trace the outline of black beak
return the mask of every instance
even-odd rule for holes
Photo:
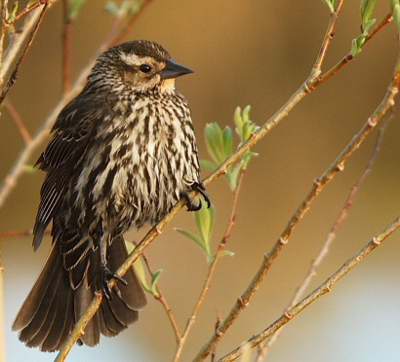
[[[160,73],[162,79],[169,79],[176,78],[180,76],[193,73],[194,72],[190,69],[176,63],[170,60],[168,60],[165,67]]]

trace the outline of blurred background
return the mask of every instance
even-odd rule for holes
[[[202,158],[207,157],[203,135],[205,123],[213,121],[231,125],[234,107],[251,104],[253,119],[260,124],[279,108],[308,75],[325,31],[329,13],[323,1],[242,1],[236,0],[202,1],[154,1],[140,17],[126,39],[148,39],[158,41],[168,49],[175,59],[195,70],[195,75],[178,80],[178,88],[190,101]],[[261,155],[252,162],[244,181],[236,226],[228,247],[236,256],[222,258],[206,304],[200,314],[183,355],[183,361],[190,361],[212,333],[217,314],[224,317],[236,299],[248,284],[255,271],[311,185],[365,121],[381,99],[391,76],[396,54],[396,30],[392,25],[374,39],[348,68],[308,97],[273,131],[255,149]],[[353,361],[398,361],[400,354],[400,235],[395,234],[391,239],[341,282],[330,296],[321,299],[287,326],[269,355],[269,361]],[[283,254],[274,265],[254,300],[217,348],[219,356],[229,351],[243,340],[267,326],[281,314],[323,242],[351,186],[367,162],[373,147],[374,134],[351,159],[346,169],[325,191],[297,230]],[[400,147],[398,136],[400,129],[397,112],[388,128],[381,153],[372,174],[361,191],[349,218],[312,285],[317,286],[399,213]],[[18,82],[9,95],[32,133],[38,128],[61,96],[61,49],[62,9],[59,1],[48,13],[32,48],[22,66]],[[154,269],[163,269],[160,284],[182,327],[196,300],[207,269],[205,257],[196,245],[170,228],[146,251]],[[100,346],[93,349],[78,346],[71,352],[70,361],[169,361],[175,348],[174,338],[162,307],[149,296],[149,304],[140,315],[140,321],[116,338],[103,338]],[[39,273],[49,252],[50,239],[34,255],[29,238],[0,239],[1,257],[5,270],[6,345],[8,361],[52,361],[55,356],[26,348],[11,331],[11,324],[21,304]],[[110,31],[113,19],[104,9],[105,1],[89,1],[73,26],[73,72],[75,77]],[[24,175],[0,212],[0,231],[29,229],[33,225],[43,173],[35,172]],[[349,50],[352,39],[359,34],[359,1],[346,2],[326,64],[331,66]],[[0,125],[0,180],[4,178],[24,144],[5,110]],[[220,179],[208,188],[217,210],[215,242],[219,241],[227,222],[232,196],[225,180]],[[172,226],[194,230],[195,226],[191,215],[181,213]],[[388,12],[388,2],[381,2],[376,11],[379,20]],[[128,235],[130,240],[139,240],[140,234],[133,232]],[[35,161],[42,145],[31,161]]]

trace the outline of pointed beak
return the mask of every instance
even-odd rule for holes
[[[193,73],[193,71],[192,70],[174,62],[170,60],[168,60],[165,67],[160,73],[162,79],[171,79],[176,78],[180,76]]]

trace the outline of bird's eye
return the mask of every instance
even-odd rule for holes
[[[149,73],[152,69],[152,67],[150,65],[146,64],[141,64],[139,68],[141,72],[145,73]]]

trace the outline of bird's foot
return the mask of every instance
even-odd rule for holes
[[[197,204],[194,199],[190,197],[189,193],[187,192],[183,192],[181,195],[181,196],[184,200],[187,208],[187,210],[192,212],[200,210],[202,206],[201,200],[197,201],[199,202]]]
[[[187,209],[189,211],[197,211],[201,209],[202,207],[202,203],[200,199],[197,203],[196,203],[194,199],[190,197],[190,196],[189,192],[183,192],[181,196],[182,196],[186,203]],[[194,182],[195,183],[191,184],[191,189],[201,194],[201,195],[204,199],[207,205],[207,208],[210,208],[211,204],[211,202],[206,191],[204,186],[202,183]]]
[[[111,299],[111,287],[110,289],[109,283],[112,279],[116,280],[120,282],[124,285],[126,286],[127,285],[127,281],[116,273],[111,271],[107,266],[102,266],[101,275],[101,288],[105,297],[108,299]]]
[[[194,191],[196,191],[201,194],[205,201],[207,205],[207,209],[211,207],[211,201],[209,197],[203,184],[204,183],[198,182],[196,182],[191,185],[191,186]]]

